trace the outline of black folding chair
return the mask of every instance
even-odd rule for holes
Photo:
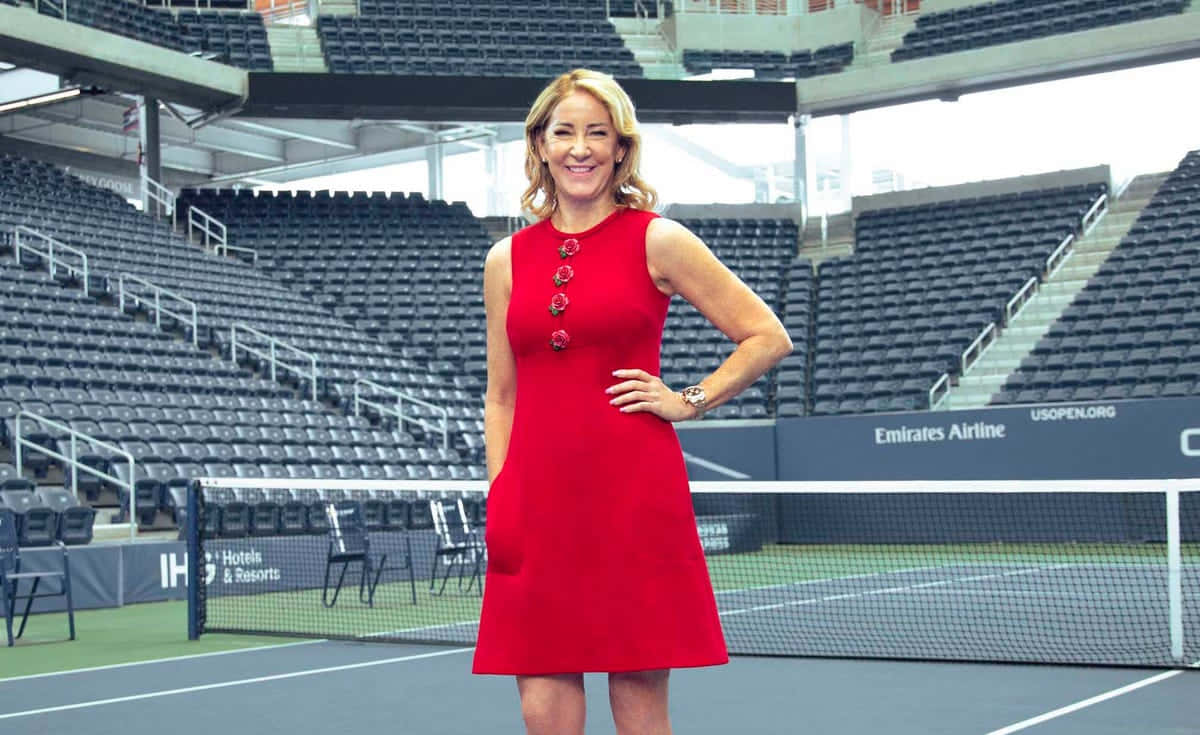
[[[415,582],[410,544],[407,536],[404,537],[405,547],[403,564],[388,566],[388,554],[381,554],[373,557],[370,550],[370,538],[362,505],[360,501],[343,500],[327,503],[325,507],[329,528],[329,540],[322,596],[322,604],[329,609],[336,603],[350,565],[356,563],[360,565],[359,589],[359,601],[373,607],[375,592],[384,571],[407,570],[409,579],[412,604],[416,605]],[[329,595],[332,568],[336,564],[342,564],[332,595]]]
[[[0,601],[5,619],[8,646],[13,647],[16,638],[22,637],[35,598],[66,596],[70,640],[76,640],[68,555],[64,544],[57,542],[62,554],[62,572],[21,572],[21,562],[15,515],[10,509],[0,508]],[[58,578],[60,587],[57,591],[37,592],[43,578]],[[13,631],[13,621],[18,601],[25,601],[19,628],[14,637]],[[22,580],[32,580],[30,591],[23,594],[18,590]]]
[[[454,570],[458,569],[458,587],[460,591],[468,591],[479,582],[478,592],[482,594],[481,573],[485,556],[485,545],[477,532],[472,529],[461,499],[437,499],[428,501],[437,541],[430,578],[430,594],[443,594],[449,578]],[[439,560],[445,571],[439,589],[434,593],[434,587],[438,577]],[[464,589],[464,579],[468,565],[473,571]]]

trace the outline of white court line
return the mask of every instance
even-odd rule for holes
[[[295,678],[332,672],[350,670],[450,655],[475,650],[471,647],[405,656],[287,673],[166,690],[113,698],[48,707],[12,713],[0,714],[0,720],[121,703],[126,702],[257,683]]]
[[[1056,718],[1165,680],[1180,674],[1183,670],[1173,670],[1156,675],[1049,712],[987,733],[987,735],[1008,735]]]
[[[733,610],[719,612],[720,617],[777,609],[794,606],[810,605],[825,602],[859,598],[871,595],[903,593],[920,587],[941,586],[962,582],[970,582],[1039,572],[1068,565],[1061,565],[1053,567],[1041,567],[1016,570],[990,575],[972,575],[933,582],[908,585],[822,596],[769,604],[759,605]]]
[[[307,645],[328,642],[325,638],[277,644],[271,644],[230,650],[184,655],[82,668],[4,678],[0,678],[0,683],[31,679],[43,678],[129,667],[234,654]]]

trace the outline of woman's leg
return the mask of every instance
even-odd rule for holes
[[[522,713],[528,735],[583,735],[586,716],[586,703],[582,674],[567,674],[546,676],[518,676],[517,681]]]
[[[610,701],[618,735],[671,735],[668,708],[668,687],[669,669],[651,671],[610,673],[609,678]]]

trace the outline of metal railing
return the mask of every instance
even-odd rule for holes
[[[950,381],[951,377],[949,373],[943,373],[929,390],[929,410],[935,410],[946,397],[949,393],[951,385]]]
[[[449,448],[449,411],[442,407],[366,379],[357,379],[354,384],[354,415],[360,417],[362,405],[373,408],[383,414],[388,414],[397,418],[401,429],[405,421],[416,424],[427,430],[437,431],[442,434],[443,448]],[[441,424],[428,421],[420,417],[405,414],[403,407],[405,401],[425,407],[442,416]],[[374,392],[389,395],[397,398],[393,406],[363,396],[361,388],[365,387]]]
[[[143,181],[143,206],[145,212],[156,217],[161,216],[174,217],[176,209],[176,196],[173,192],[147,176]],[[151,204],[156,205],[155,209],[151,211]]]
[[[161,317],[165,314],[191,327],[193,347],[198,347],[198,311],[196,303],[140,277],[122,272],[119,276],[119,290],[118,301],[120,311],[124,312],[127,300],[132,302],[134,307],[138,308],[144,305],[153,310],[156,328],[162,328]],[[190,314],[172,310],[162,305],[163,296],[190,309]],[[150,297],[139,295],[133,292],[134,284],[146,287],[151,293]]]
[[[1090,232],[1108,210],[1108,195],[1103,192],[1100,196],[1083,216],[1081,222],[1082,235],[1085,236]]]
[[[227,239],[227,228],[223,223],[195,206],[190,206],[188,210],[188,219],[187,234],[190,241],[197,242],[205,250],[215,255],[228,256],[230,252],[243,252],[251,254],[252,263],[256,264],[258,260],[258,253],[254,249],[230,245]]]
[[[43,7],[49,8],[52,12],[49,17],[57,17],[63,20],[69,20],[67,0],[61,0],[59,3],[54,0],[34,0],[34,8],[41,14],[47,14],[42,11]]]
[[[278,381],[277,370],[282,369],[295,374],[302,379],[311,380],[311,396],[314,401],[318,400],[318,373],[317,358],[315,354],[300,349],[242,323],[234,323],[231,328],[231,350],[230,359],[236,364],[239,349],[244,352],[268,360],[271,381]],[[267,351],[245,344],[239,344],[238,339],[239,330],[267,342],[268,346]],[[303,358],[309,362],[311,367],[308,371],[296,365],[284,361],[277,355],[280,349]]]
[[[21,474],[23,467],[23,449],[27,448],[65,463],[71,470],[71,491],[78,500],[78,473],[82,471],[127,490],[129,499],[129,516],[130,540],[135,539],[137,530],[136,495],[133,484],[135,480],[135,461],[132,455],[119,447],[91,436],[62,423],[29,411],[20,410],[15,418],[14,433],[14,457],[17,473]],[[128,482],[78,461],[78,445],[80,441],[105,450],[126,460],[129,472]],[[54,449],[39,444],[24,436],[22,418],[34,421],[45,427],[68,434],[70,441],[70,455],[64,455]]]
[[[675,0],[673,10],[674,14],[714,14],[776,16],[797,16],[853,7],[855,0],[826,0],[822,3],[814,3],[809,0]],[[892,3],[890,15],[908,14],[917,12],[915,8],[909,10],[908,3],[901,1]]]
[[[1074,234],[1069,234],[1046,259],[1044,273],[1044,277],[1048,279],[1055,274],[1073,252],[1072,246],[1075,240]]]
[[[14,256],[17,262],[21,262],[22,249],[47,259],[50,277],[56,277],[58,267],[73,275],[81,278],[84,295],[89,295],[89,278],[90,274],[88,256],[84,251],[67,245],[47,235],[23,225],[17,225],[14,232]],[[61,259],[59,255],[62,251],[74,255],[80,259],[80,265],[75,265]],[[46,251],[40,250],[27,242],[31,238],[45,242]]]
[[[1005,309],[1005,319],[1004,323],[1007,327],[1016,318],[1037,292],[1039,282],[1037,277],[1031,277],[1018,291],[1017,293],[1006,302]]]
[[[971,367],[979,360],[987,349],[997,340],[997,324],[993,322],[988,324],[962,354],[960,360],[960,375],[966,375]]]

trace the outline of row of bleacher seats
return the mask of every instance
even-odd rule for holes
[[[88,544],[92,539],[96,512],[91,508],[80,505],[72,494],[62,487],[43,487],[35,489],[32,483],[16,474],[15,468],[10,465],[0,464],[0,509],[10,509],[16,517],[18,544],[23,547],[48,546],[58,542],[70,545]]]
[[[354,381],[363,378],[397,389],[432,387],[452,388],[452,382],[429,372],[426,367],[397,357],[381,342],[345,323],[320,305],[271,278],[268,273],[235,260],[207,255],[185,241],[166,224],[141,215],[115,194],[92,188],[52,167],[18,164],[9,159],[0,162],[0,181],[6,184],[0,203],[0,233],[11,233],[13,225],[26,224],[88,252],[97,289],[112,288],[116,274],[127,271],[198,302],[202,342],[216,345],[229,355],[231,325],[241,322],[318,356],[322,393],[345,405],[352,398]],[[264,343],[242,336],[241,343],[263,347]]]
[[[612,25],[604,18],[602,6],[597,17],[578,17],[565,8],[557,12],[562,18],[505,7],[501,17],[480,14],[410,15],[393,12],[347,16],[321,16],[316,24],[329,70],[335,73],[498,76],[552,76],[574,67],[589,67],[624,78],[642,77],[642,69]],[[572,40],[563,44],[564,34]]]
[[[205,514],[200,526],[207,537],[230,537],[323,534],[329,530],[325,504],[346,500],[361,502],[368,531],[429,530],[435,526],[431,503],[462,500],[467,522],[473,526],[482,526],[486,520],[486,499],[470,494],[445,493],[432,497],[426,492],[382,490],[301,490],[246,488],[205,488]],[[180,489],[173,492],[172,505],[179,508],[186,508],[186,494]]]
[[[925,13],[917,18],[916,27],[905,35],[902,45],[891,54],[894,62],[1092,29],[1180,13],[1189,5],[1190,0],[1107,0],[1101,3],[1090,0],[998,0],[937,12]]]
[[[992,399],[993,404],[1190,396],[1200,394],[1200,150],[1189,153],[1164,182],[1114,251]]]
[[[789,52],[714,50],[684,49],[683,64],[690,74],[707,74],[716,69],[740,69],[753,70],[756,79],[775,80],[792,78],[797,79],[840,72],[852,62],[854,54],[853,43],[842,43],[819,48],[814,51],[806,50]]]
[[[218,61],[254,71],[272,71],[273,65],[262,16],[255,12],[180,12],[177,16],[169,12],[122,0],[72,0],[60,3],[38,3],[39,13],[185,53],[201,54]],[[238,6],[244,11],[245,3]]]

